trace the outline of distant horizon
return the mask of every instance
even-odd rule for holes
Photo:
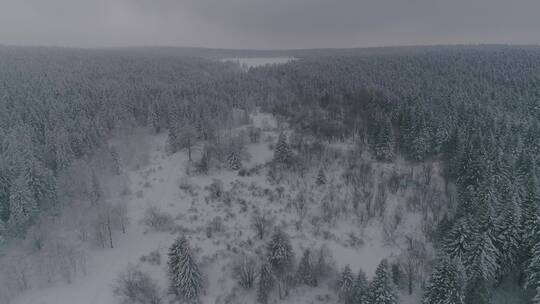
[[[296,48],[245,48],[223,47],[214,47],[183,45],[143,45],[129,45],[107,46],[93,47],[45,44],[13,44],[0,42],[0,46],[7,47],[41,48],[75,49],[86,50],[103,50],[126,49],[160,48],[163,49],[191,49],[233,51],[291,51],[327,50],[344,50],[367,49],[400,48],[444,47],[478,47],[487,46],[528,47],[540,47],[540,43],[459,43],[437,44],[395,44],[372,46],[367,46],[319,47],[310,47],[304,48],[300,47]]]

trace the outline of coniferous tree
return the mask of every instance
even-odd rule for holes
[[[30,189],[23,176],[19,176],[13,183],[10,190],[9,205],[10,215],[8,223],[9,227],[19,233],[21,233],[26,227],[34,216],[37,214],[38,208]]]
[[[327,183],[326,176],[322,168],[320,168],[317,176],[316,183],[316,184],[320,186],[325,184]]]
[[[261,267],[258,283],[257,294],[257,301],[262,304],[267,304],[270,294],[274,287],[274,278],[271,270],[272,266],[268,263],[264,263]]]
[[[536,238],[537,239],[536,243],[532,248],[528,262],[527,260],[527,265],[525,271],[526,278],[525,283],[526,288],[534,289],[536,292],[533,302],[534,304],[540,303],[540,235],[537,235]]]
[[[353,286],[352,299],[352,303],[358,304],[363,302],[365,300],[368,287],[368,283],[366,275],[362,269],[360,269],[354,281]]]
[[[95,172],[92,172],[91,181],[91,187],[89,195],[89,198],[92,205],[98,205],[102,200],[104,195],[99,181]]]
[[[465,296],[466,278],[460,262],[455,259],[450,259],[447,257],[440,257],[430,278],[423,297],[422,303],[427,304],[464,304]]]
[[[281,299],[286,296],[290,287],[292,278],[291,274],[294,256],[289,236],[280,229],[276,229],[268,246],[268,260],[272,268],[272,273],[276,276],[278,285],[279,295]]]
[[[303,254],[302,258],[299,264],[297,272],[297,279],[300,283],[315,287],[318,284],[316,274],[315,275],[313,264],[311,260],[311,253],[310,249],[306,249]]]
[[[202,279],[202,275],[196,262],[191,252],[188,241],[185,237],[177,238],[169,250],[168,257],[168,273],[170,284],[170,288],[171,292],[189,302],[196,303],[203,290]]]
[[[278,140],[275,147],[274,154],[274,161],[278,163],[286,163],[290,160],[291,156],[291,153],[289,145],[287,141],[286,135],[284,133],[280,133]]]
[[[394,284],[393,284],[387,260],[383,259],[379,265],[376,270],[374,279],[370,284],[367,292],[366,299],[366,304],[397,304],[397,296]]]
[[[536,174],[531,173],[527,181],[525,192],[525,196],[522,205],[523,214],[521,226],[522,238],[523,241],[527,247],[528,252],[535,244],[540,235],[540,193]]]
[[[237,170],[241,169],[242,165],[242,164],[236,152],[232,151],[227,158],[228,162],[229,169],[236,171]]]
[[[383,161],[388,161],[394,159],[394,151],[395,141],[391,122],[389,118],[385,118],[380,124],[377,129],[377,131],[372,140],[371,144],[372,152],[376,159]]]
[[[113,167],[113,171],[116,175],[120,175],[122,172],[122,165],[119,154],[118,153],[115,147],[111,147],[110,149],[110,153]]]
[[[351,269],[349,265],[346,265],[340,275],[337,285],[338,292],[340,299],[346,303],[352,303],[354,286],[354,276]]]
[[[276,229],[268,246],[268,260],[272,268],[273,273],[279,278],[283,278],[285,274],[289,271],[293,261],[294,255],[290,241],[290,239],[288,235],[280,229]]]

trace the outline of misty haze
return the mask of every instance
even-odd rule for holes
[[[540,2],[536,0],[335,0],[153,0],[0,0],[0,304],[497,304],[540,304]]]

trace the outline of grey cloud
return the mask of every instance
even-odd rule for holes
[[[473,43],[505,43],[536,44],[540,42],[540,19],[535,16],[540,9],[540,1],[534,0],[371,0],[0,0],[0,43],[9,44],[52,45],[91,47],[135,45],[161,45],[239,48],[299,48],[322,47],[354,47],[390,45]]]

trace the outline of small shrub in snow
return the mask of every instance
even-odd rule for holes
[[[155,206],[151,206],[147,208],[147,209],[142,220],[143,223],[154,230],[159,231],[168,231],[172,229],[174,225],[174,220],[172,216],[159,210],[159,208]]]
[[[251,225],[255,232],[259,240],[262,240],[265,236],[270,230],[273,224],[273,221],[268,215],[264,214],[255,214],[252,219],[251,221]]]
[[[162,303],[156,283],[145,273],[130,264],[127,269],[119,275],[113,290],[114,294],[119,298],[121,304],[160,304]]]
[[[256,277],[257,271],[257,267],[256,263],[254,259],[244,254],[242,254],[241,258],[237,261],[234,268],[234,272],[240,286],[241,286],[245,289],[251,289],[254,285]]]
[[[152,265],[160,265],[161,263],[161,255],[158,250],[154,250],[147,255],[142,256],[140,259],[141,262],[147,262]]]
[[[210,194],[210,198],[214,200],[217,200],[223,197],[224,194],[223,185],[222,181],[218,179],[213,179],[212,183],[206,187],[205,188],[209,193]]]

